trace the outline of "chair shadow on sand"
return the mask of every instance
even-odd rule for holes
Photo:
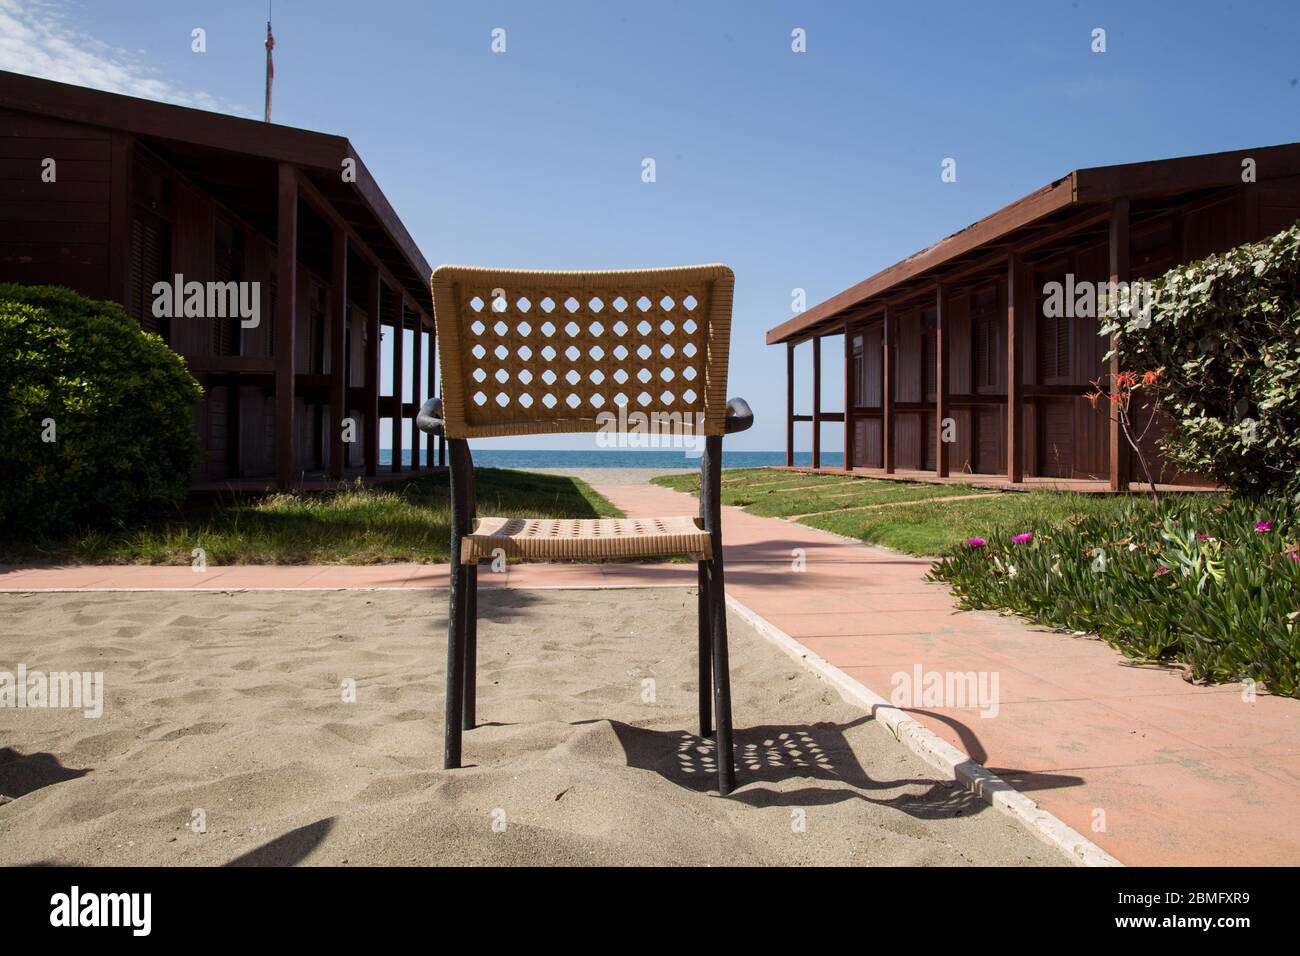
[[[754,726],[735,729],[735,754],[739,789],[725,798],[758,808],[823,806],[854,800],[890,806],[919,819],[936,819],[978,813],[988,805],[960,784],[931,777],[885,780],[872,779],[860,764],[846,738],[846,732],[873,719],[868,715],[844,724],[828,723]],[[626,754],[628,766],[654,772],[677,786],[701,793],[713,790],[716,777],[716,750],[714,741],[684,730],[653,730],[608,720]],[[903,786],[924,786],[924,791],[885,796],[879,794]],[[764,786],[792,780],[809,780],[808,785],[792,789]]]
[[[224,867],[293,866],[302,861],[321,844],[334,826],[334,817],[328,817],[292,830],[225,863]]]
[[[92,772],[91,768],[78,769],[65,767],[54,754],[43,752],[24,754],[11,747],[0,747],[0,795],[10,800],[14,800],[47,786],[82,777]]]

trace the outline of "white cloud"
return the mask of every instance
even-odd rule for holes
[[[247,108],[227,102],[204,92],[181,89],[159,78],[156,71],[140,62],[144,51],[132,51],[112,46],[88,35],[71,24],[57,0],[0,0],[0,69],[101,90],[186,106],[245,116],[253,115]]]

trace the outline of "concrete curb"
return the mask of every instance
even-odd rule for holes
[[[1016,819],[1041,840],[1057,848],[1079,866],[1117,867],[1123,864],[1020,792],[907,714],[806,647],[729,594],[726,599],[729,607],[761,635],[836,689],[844,699],[865,709],[900,741],[928,764],[964,786],[996,809]]]

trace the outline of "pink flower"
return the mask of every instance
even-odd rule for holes
[[[1273,523],[1269,520],[1258,521],[1254,526],[1254,531],[1262,533],[1272,531]]]
[[[1010,540],[1015,544],[1026,544],[1032,541],[1034,535],[1033,531],[1012,536]]]
[[[1169,573],[1170,569],[1165,566],[1160,566],[1156,571],[1156,576],[1162,576]]]
[[[983,548],[986,544],[986,540],[983,538],[969,538],[966,543],[970,548],[975,549]]]
[[[1209,540],[1209,535],[1204,533],[1198,533],[1197,536],[1198,541],[1204,542]]]
[[[1292,561],[1300,562],[1300,552],[1292,551],[1288,553]]]

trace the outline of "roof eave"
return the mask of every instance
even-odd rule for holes
[[[307,169],[341,174],[344,159],[354,159],[357,175],[352,185],[359,199],[386,230],[416,276],[418,287],[424,287],[432,270],[378,184],[346,137],[93,89],[0,70],[0,107],[160,140],[168,140],[289,163]]]
[[[797,340],[846,309],[859,307],[873,298],[885,297],[891,288],[934,270],[960,256],[1060,210],[1076,201],[1076,173],[1072,172],[1006,206],[911,256],[884,269],[865,280],[772,329],[767,334],[767,344],[772,345]]]

